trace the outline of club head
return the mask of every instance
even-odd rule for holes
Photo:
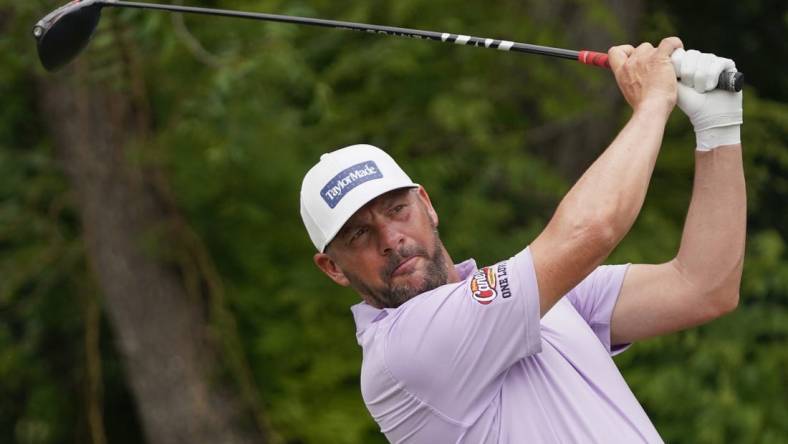
[[[66,64],[76,57],[88,43],[96,28],[100,17],[102,2],[94,0],[75,0],[55,10],[37,22],[33,29],[33,34],[36,39],[38,55],[43,66],[49,71],[54,71]]]

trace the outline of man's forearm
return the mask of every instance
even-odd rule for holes
[[[635,112],[627,124],[607,149],[582,176],[560,204],[553,222],[559,223],[586,218],[600,222],[606,226],[610,242],[616,245],[630,229],[642,206],[662,141],[665,125],[671,107],[667,104],[649,104]]]
[[[716,148],[706,152],[696,152],[696,165],[693,192],[678,254],[673,262],[684,278],[690,282],[697,293],[707,295],[707,302],[719,306],[722,311],[732,309],[737,303],[744,253],[746,229],[746,197],[741,144]]]
[[[542,314],[546,313],[559,297],[571,289],[601,263],[629,230],[641,209],[663,137],[665,123],[670,109],[670,102],[645,105],[635,112],[627,124],[612,143],[582,176],[560,203],[555,214],[543,232],[530,246],[534,256],[549,257],[554,261],[542,261],[538,275]]]

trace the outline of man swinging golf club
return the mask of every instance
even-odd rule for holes
[[[352,308],[363,353],[361,388],[365,404],[389,441],[400,443],[626,443],[663,441],[610,358],[633,342],[702,324],[737,307],[745,238],[745,194],[741,155],[742,94],[712,89],[721,72],[735,70],[734,61],[695,51],[684,51],[680,40],[671,36],[654,48],[649,44],[611,47],[608,57],[618,85],[634,112],[620,133],[563,198],[549,224],[530,244],[510,258],[479,269],[472,259],[455,265],[437,233],[439,219],[424,188],[414,183],[384,151],[368,145],[355,145],[325,154],[304,178],[301,193],[301,215],[317,251],[314,263],[336,283],[354,288],[364,301]],[[676,102],[693,123],[697,138],[695,184],[677,256],[664,264],[599,266],[627,232],[641,209],[668,117]]]

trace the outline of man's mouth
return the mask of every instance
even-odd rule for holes
[[[414,255],[407,258],[400,262],[398,266],[394,269],[391,275],[392,278],[401,275],[407,274],[415,270],[416,261],[419,257]]]

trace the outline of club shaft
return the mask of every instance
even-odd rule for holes
[[[33,34],[39,42],[39,54],[46,69],[55,69],[70,60],[86,45],[91,35],[86,35],[84,41],[76,40],[78,47],[64,59],[47,52],[52,44],[43,49],[47,57],[42,56],[41,38],[53,24],[65,14],[76,13],[82,8],[103,7],[118,7],[219,16],[343,29],[386,35],[438,41],[463,45],[517,52],[543,55],[579,61],[584,64],[606,68],[610,68],[609,59],[606,53],[584,50],[579,51],[487,38],[398,27],[367,24],[353,22],[221,9],[116,0],[74,0],[69,4],[57,9],[39,21],[34,27]],[[731,91],[741,91],[743,84],[743,74],[739,72],[721,72],[716,88]],[[94,23],[88,23],[94,30],[98,14],[93,19]],[[66,37],[74,35],[66,33]]]
[[[344,29],[419,39],[424,39],[501,50],[544,55],[568,59],[577,60],[579,52],[565,49],[514,42],[505,40],[475,37],[466,35],[429,31],[397,27],[303,17],[208,8],[158,4],[152,3],[107,0],[96,2],[104,6],[110,6],[208,15],[250,19]]]

